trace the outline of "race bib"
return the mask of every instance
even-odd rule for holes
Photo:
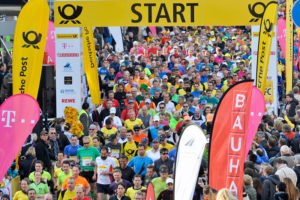
[[[109,81],[108,85],[109,87],[113,87],[114,85],[114,81]]]
[[[107,167],[105,166],[97,166],[97,171],[100,175],[102,172],[107,172]]]
[[[83,157],[82,160],[82,166],[91,166],[92,158],[93,157]]]
[[[115,158],[119,158],[119,155],[120,151],[116,149],[112,149],[112,156],[111,157]]]

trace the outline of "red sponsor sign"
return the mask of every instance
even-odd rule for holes
[[[61,99],[62,103],[75,103],[75,99],[62,99],[62,101]]]
[[[228,188],[231,192],[241,198],[242,198],[243,188],[243,179],[245,155],[245,150],[247,137],[251,99],[253,85],[253,81],[245,81],[237,84],[230,88],[225,94],[218,106],[214,120],[213,131],[211,136],[211,140],[209,164],[209,185],[217,190],[224,188]]]

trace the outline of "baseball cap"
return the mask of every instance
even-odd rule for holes
[[[134,130],[139,129],[140,129],[140,125],[139,124],[135,124],[133,128]]]
[[[226,52],[225,57],[230,57],[231,56],[228,52],[227,54]]]
[[[168,77],[169,76],[165,75],[164,74],[163,79],[168,79]]]
[[[135,102],[133,100],[129,100],[128,103],[128,104],[133,103]]]
[[[148,92],[148,86],[147,85],[143,83],[143,85],[142,83],[140,88],[143,89],[141,88],[145,89],[146,92]]]
[[[178,82],[182,82],[183,83],[184,82],[183,79],[179,79]]]
[[[159,136],[159,140],[162,141],[164,141],[166,139],[166,135],[164,134],[163,134]]]
[[[151,100],[150,99],[146,99],[145,102],[146,103],[151,103]]]
[[[159,116],[154,116],[154,121],[159,121],[160,120]]]
[[[172,178],[168,178],[166,181],[166,185],[167,184],[171,183],[174,184],[174,182]]]
[[[110,113],[114,113],[115,115],[116,111],[116,108],[112,107],[111,109],[110,107]]]
[[[96,125],[92,124],[88,127],[91,129],[96,129],[97,128]]]
[[[169,173],[168,168],[163,166],[163,168],[162,166],[159,172],[162,173]]]
[[[164,131],[166,132],[170,131],[170,126],[169,125],[165,125],[163,128]]]
[[[148,142],[148,140],[145,136],[143,139],[142,137],[141,143],[143,144],[147,144]]]

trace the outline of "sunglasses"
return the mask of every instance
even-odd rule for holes
[[[160,153],[163,155],[168,155],[168,153]]]
[[[166,107],[160,107],[160,109],[164,109]]]

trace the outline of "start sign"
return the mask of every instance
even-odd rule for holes
[[[85,1],[55,1],[55,27],[72,27],[95,26],[179,26],[226,25],[259,25],[267,5],[272,1],[270,0],[189,0],[115,0],[90,0]]]

